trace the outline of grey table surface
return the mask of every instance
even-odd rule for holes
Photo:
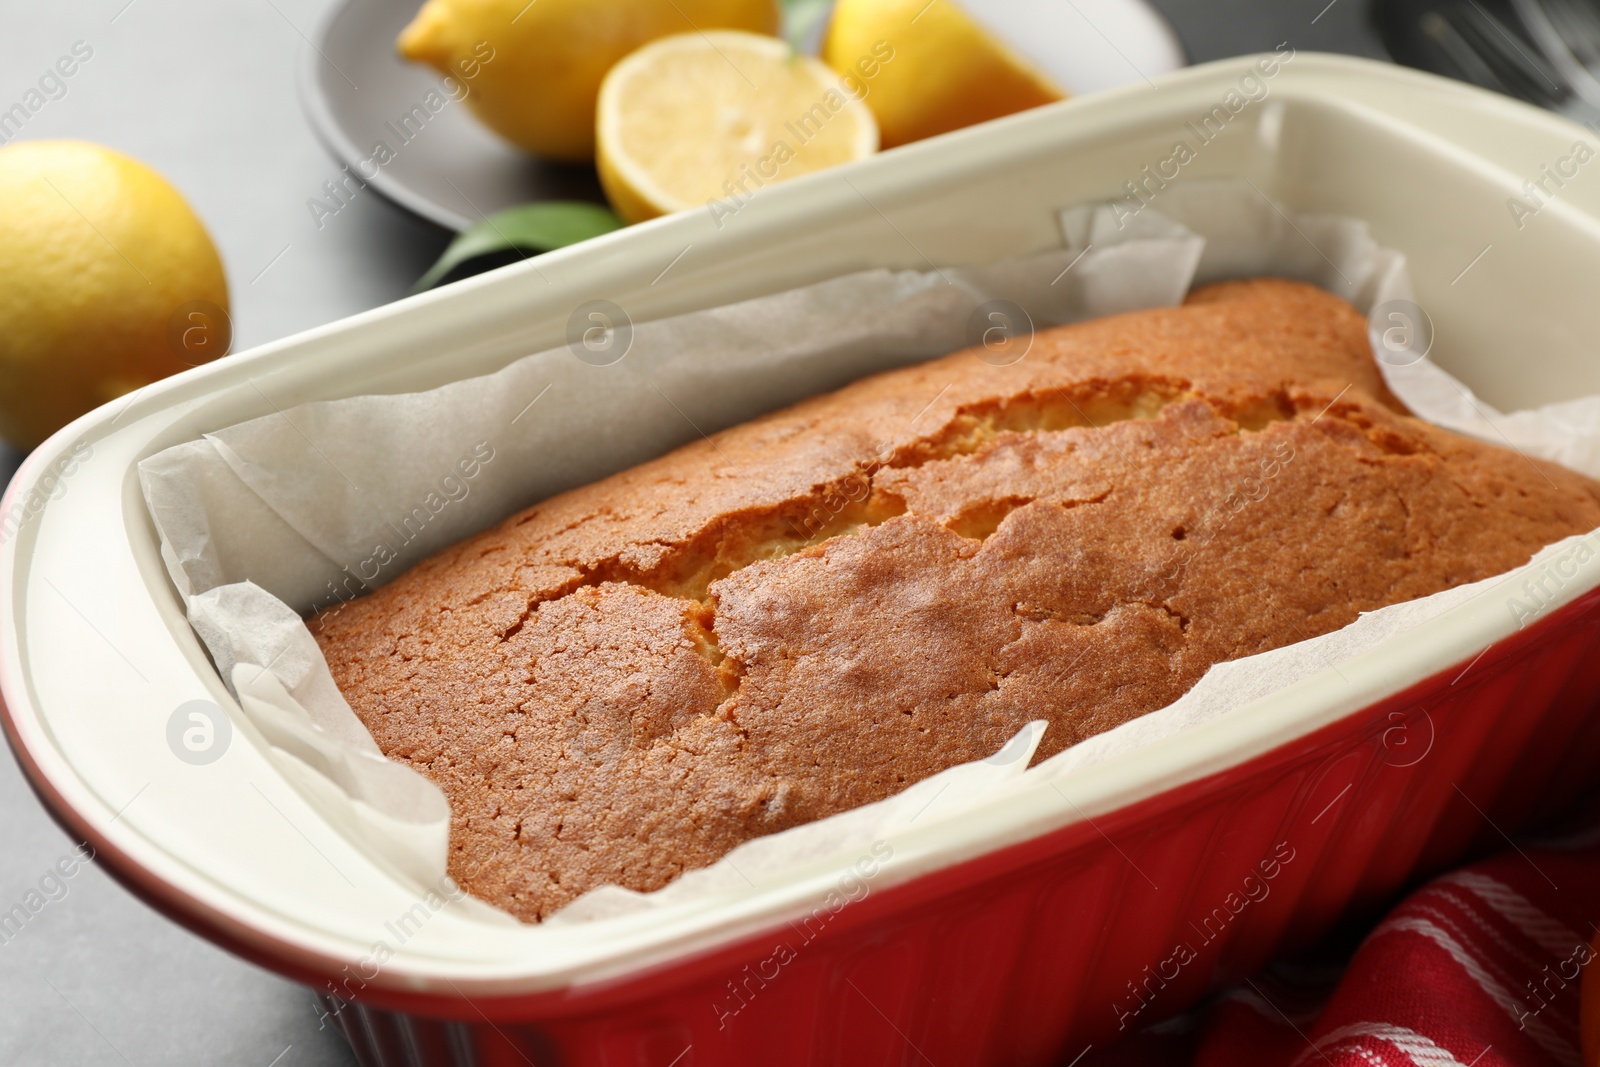
[[[80,137],[124,150],[160,170],[188,196],[220,247],[232,287],[236,351],[399,299],[442,249],[449,235],[367,191],[319,231],[305,205],[339,169],[312,134],[296,96],[295,72],[306,39],[330,5],[327,0],[0,0],[0,110],[17,101],[53,61],[83,40],[94,55],[68,84],[68,92],[30,118],[22,137]],[[340,1035],[320,1022],[311,992],[221,950],[158,915],[91,863],[63,883],[67,889],[12,937],[0,936],[0,1065],[257,1065],[261,1067],[333,1067],[357,1062]],[[1296,48],[1382,57],[1382,49],[1366,22],[1366,0],[1155,0],[1174,23],[1192,61],[1203,61],[1290,44]],[[0,759],[0,912],[19,902],[74,844],[44,812],[12,759]],[[21,457],[0,445],[0,483],[8,479]]]

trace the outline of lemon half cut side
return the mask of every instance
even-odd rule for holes
[[[872,155],[880,137],[872,114],[846,80],[819,61],[800,54],[778,39],[742,32],[726,31],[666,37],[637,50],[611,70],[601,87],[597,117],[598,166],[602,184],[617,213],[630,223],[686,209],[709,207],[720,222],[767,185]]]

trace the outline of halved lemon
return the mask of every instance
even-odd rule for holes
[[[722,223],[767,185],[870,155],[878,149],[878,130],[873,115],[838,74],[819,61],[799,54],[777,38],[735,31],[684,34],[662,38],[635,51],[610,70],[601,86],[597,118],[597,162],[602,185],[616,212],[630,223],[691,208],[706,208]]]

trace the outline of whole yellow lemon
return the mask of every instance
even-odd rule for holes
[[[221,262],[208,233],[180,194],[156,172],[129,157],[98,145],[74,141],[45,140],[12,143],[0,149],[0,436],[17,446],[30,449],[72,419],[131,390],[225,353],[228,344],[227,287]]]
[[[864,87],[864,100],[878,118],[882,147],[889,148],[1062,99],[1064,92],[975,20],[954,0],[837,0],[823,43],[821,56],[828,65]]]
[[[643,44],[671,34],[733,28],[770,34],[780,25],[776,0],[428,0],[398,39],[399,53],[409,60],[426,63],[464,85],[466,102],[484,123],[508,140],[537,155],[556,160],[586,162],[594,158],[596,103],[601,82],[614,63]]]

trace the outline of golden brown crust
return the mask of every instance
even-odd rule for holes
[[[750,839],[885,797],[946,767],[989,754],[1029,719],[1049,720],[1040,758],[1175,700],[1213,664],[1333,631],[1366,611],[1507,571],[1553,540],[1600,526],[1600,485],[1563,469],[1448,434],[1403,414],[1372,364],[1362,318],[1344,302],[1306,285],[1261,279],[1199,289],[1182,308],[1133,313],[1042,333],[1024,361],[1000,369],[967,353],[863,380],[546,502],[432,558],[374,594],[312,620],[335,679],[384,752],[437,781],[452,803],[451,874],[469,890],[531,922],[602,883],[649,891]]]

